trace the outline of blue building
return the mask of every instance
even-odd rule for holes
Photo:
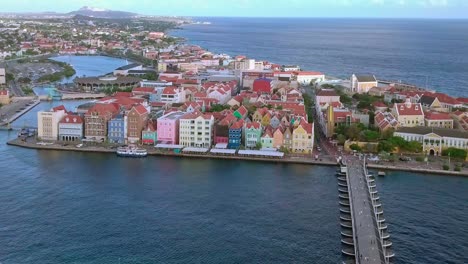
[[[228,148],[231,149],[238,149],[241,145],[242,140],[242,136],[243,120],[242,119],[231,125],[230,129],[229,127],[228,140]]]
[[[127,135],[127,117],[123,114],[121,113],[116,116],[110,120],[108,122],[108,134],[107,136],[110,143],[124,144],[126,141]]]

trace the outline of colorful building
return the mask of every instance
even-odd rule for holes
[[[293,137],[292,152],[295,153],[308,154],[312,154],[314,141],[313,128],[313,123],[308,123],[305,121],[303,119],[293,131]]]
[[[157,129],[156,124],[157,126],[157,122],[149,121],[146,126],[142,131],[142,143],[145,144],[151,145],[155,145],[157,141]]]
[[[186,113],[179,111],[175,112],[172,112],[162,116],[157,119],[158,137],[158,142],[168,144],[179,144],[179,119]]]
[[[244,123],[244,121],[245,120],[241,119],[239,120],[230,126],[229,131],[229,135],[228,148],[231,149],[237,149],[241,146],[242,140],[242,130]]]
[[[260,143],[260,139],[262,134],[262,125],[258,122],[250,122],[244,124],[244,137],[243,135],[244,140],[244,144],[246,148],[255,148],[257,145],[257,143]]]
[[[120,144],[124,144],[126,143],[127,135],[127,117],[124,113],[120,113],[115,116],[108,121],[108,129],[107,138],[110,143]]]
[[[148,111],[143,105],[139,104],[134,106],[133,106],[126,116],[128,116],[127,123],[128,121],[127,128],[127,139],[129,143],[136,143],[140,142],[141,138],[141,133],[146,124],[148,117]]]
[[[284,128],[281,126],[280,126],[276,128],[273,133],[273,146],[274,148],[279,149],[283,147],[284,141]]]
[[[273,148],[273,135],[270,129],[265,129],[265,130],[263,134],[260,139],[261,144],[262,148]]]
[[[191,147],[197,147],[210,148],[212,144],[213,140],[213,134],[214,116],[210,114],[194,113],[187,113],[180,118],[179,133],[179,144],[184,146]]]
[[[404,103],[395,103],[392,109],[392,113],[399,122],[400,126],[406,127],[424,126],[424,115],[421,103],[411,103],[409,99]]]
[[[84,116],[85,126],[85,136],[86,140],[103,142],[106,140],[108,131],[108,121],[118,114],[119,110],[119,106],[111,103],[107,104],[97,103],[88,110]]]

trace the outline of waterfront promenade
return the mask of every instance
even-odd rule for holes
[[[283,159],[261,158],[248,157],[230,156],[223,156],[207,154],[190,154],[184,153],[164,152],[151,147],[146,147],[149,156],[166,156],[183,157],[206,158],[220,159],[241,160],[249,160],[270,162],[285,163],[308,164],[315,165],[336,166],[337,164],[334,157],[323,157],[317,160],[311,157],[299,156],[287,156]],[[86,146],[79,148],[72,144],[67,146],[64,146],[58,143],[54,143],[53,145],[38,145],[36,141],[32,141],[29,139],[26,143],[18,139],[14,139],[7,142],[8,145],[32,149],[47,150],[69,151],[99,153],[114,153],[117,151],[109,147],[101,146]],[[463,176],[468,177],[468,171],[464,170],[460,172],[452,171],[439,170],[405,167],[404,164],[399,164],[392,166],[371,164],[367,164],[369,168],[383,169],[414,172],[428,173],[442,175]]]

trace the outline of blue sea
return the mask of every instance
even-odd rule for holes
[[[197,44],[213,52],[234,55],[242,54],[260,60],[266,60],[281,64],[296,64],[307,70],[321,71],[328,75],[348,79],[352,73],[372,73],[379,79],[401,81],[444,92],[454,96],[468,96],[468,20],[369,19],[281,18],[195,18],[201,21],[210,21],[212,25],[188,25],[179,30],[172,31],[171,35],[187,38],[189,43]]]
[[[15,132],[0,131],[0,264],[37,263],[259,263],[340,263],[341,251],[337,181],[333,167],[200,159],[184,159],[168,157],[149,157],[145,159],[131,159],[119,158],[112,154],[96,154],[22,149],[5,145],[6,141],[17,136]],[[396,255],[395,263],[454,263],[459,264],[468,263],[467,222],[468,178],[403,172],[389,172],[386,177],[377,179],[377,184]],[[270,41],[259,31],[249,48],[247,41],[240,32],[238,38],[226,37],[233,32],[228,26],[222,27],[213,20],[214,24],[188,26],[177,34],[210,35],[204,40],[215,39],[201,44],[216,52],[241,53],[257,58],[273,60],[282,63],[297,63],[308,69],[321,70],[332,75],[349,74],[336,65],[325,63],[326,56],[321,55],[314,59],[287,52],[290,46],[299,45],[296,39]],[[16,121],[16,125],[36,123],[36,111],[48,109],[63,102],[44,102]],[[253,24],[259,23],[273,34],[281,34],[267,27],[268,23],[253,19],[252,22],[231,22],[231,26],[243,25],[247,32],[254,30]],[[374,22],[370,22],[360,30],[355,24],[348,26],[361,32],[378,31]],[[90,64],[89,70],[106,61],[87,61],[83,56],[79,64]],[[382,62],[380,67],[365,66],[377,75],[387,70]],[[67,101],[66,108],[73,110],[81,101]],[[272,51],[274,42],[282,43],[284,50]],[[321,39],[317,38],[304,45],[315,46]],[[454,88],[453,93],[466,94],[466,90]],[[455,66],[448,64],[436,71],[444,71]],[[309,31],[311,22],[303,23],[303,30]],[[217,28],[220,35],[203,32]],[[336,67],[336,73],[325,69],[325,65]],[[279,29],[286,27],[277,21],[274,25]],[[353,72],[355,64],[349,63],[349,72]],[[466,50],[457,40],[453,45]],[[224,23],[239,19],[218,19]],[[441,49],[424,45],[425,50]],[[363,57],[362,49],[354,58]],[[114,65],[121,66],[122,61],[113,61]],[[452,56],[454,49],[442,56]],[[466,56],[460,59],[466,67]],[[401,22],[400,27],[411,27]],[[220,46],[205,44],[224,43]],[[334,43],[330,39],[321,41]]]

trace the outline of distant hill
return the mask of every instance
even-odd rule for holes
[[[131,18],[139,16],[138,14],[130,12],[122,11],[115,11],[106,9],[102,9],[85,6],[78,10],[67,13],[67,15],[72,15],[70,16],[79,15],[88,17],[103,18],[114,19],[118,19]]]

